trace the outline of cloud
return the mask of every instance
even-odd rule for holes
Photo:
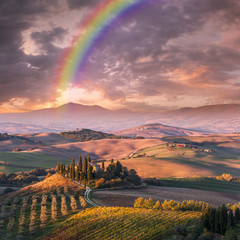
[[[87,93],[96,103],[105,106],[122,106],[132,108],[161,109],[161,106],[172,108],[172,107],[195,106],[211,103],[239,102],[240,98],[238,93],[240,81],[239,77],[240,55],[239,48],[240,40],[239,26],[240,4],[238,0],[167,0],[146,1],[143,7],[135,9],[113,23],[94,46],[86,59],[85,66],[81,73],[77,88],[81,89],[72,91],[68,89],[57,97],[53,80],[55,76],[58,65],[66,46],[71,44],[71,40],[75,34],[74,30],[83,16],[89,13],[99,2],[94,0],[35,1],[27,0],[20,1],[14,0],[2,0],[0,4],[0,29],[1,33],[0,40],[0,84],[1,90],[0,103],[11,103],[12,99],[20,99],[27,98],[35,106],[51,102],[61,102],[67,101],[67,92],[79,93],[85,96],[73,100],[83,103],[85,97]]]

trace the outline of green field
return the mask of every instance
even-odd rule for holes
[[[163,182],[164,186],[171,187],[188,188],[204,190],[210,191],[219,192],[233,193],[240,194],[240,183],[238,182],[230,182],[218,180],[211,178],[207,178],[203,177],[201,178],[188,178],[182,179],[166,178],[162,178],[161,181]]]
[[[9,173],[11,172],[28,171],[36,167],[38,167],[51,168],[56,166],[58,162],[64,163],[68,163],[69,159],[68,160],[57,157],[52,156],[34,152],[23,152],[25,153],[19,152],[0,152],[0,161],[3,161],[8,163],[10,165],[0,165],[0,172]]]
[[[87,240],[98,239],[112,240],[113,239],[154,239],[166,239],[172,235],[173,229],[176,224],[183,224],[192,223],[200,217],[202,213],[196,212],[168,211],[164,211],[145,209],[124,208],[118,207],[99,207],[89,209],[74,216],[61,227],[51,233],[46,239],[83,239]]]

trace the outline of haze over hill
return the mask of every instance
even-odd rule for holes
[[[122,135],[124,136],[139,137],[141,136],[145,138],[159,138],[165,136],[198,136],[209,135],[210,133],[205,132],[201,131],[197,131],[189,129],[180,128],[178,127],[174,127],[156,123],[149,123],[151,124],[147,124],[135,127],[114,132],[114,134]]]
[[[98,130],[111,132],[129,128],[149,123],[160,123],[172,126],[200,131],[204,131],[218,133],[230,133],[234,131],[240,132],[240,105],[238,104],[212,105],[195,108],[184,108],[172,111],[158,112],[148,112],[132,111],[124,109],[120,110],[109,110],[95,105],[93,106],[89,106],[73,103],[69,103],[56,108],[42,109],[24,113],[16,113],[0,114],[1,123],[0,128],[0,132],[19,133],[44,132],[57,132],[79,128],[88,128]]]

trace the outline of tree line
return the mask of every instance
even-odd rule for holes
[[[99,188],[104,187],[108,187],[124,185],[141,185],[141,179],[133,168],[129,170],[125,167],[123,167],[119,161],[114,162],[113,158],[107,167],[105,167],[105,160],[101,160],[101,165],[99,171],[97,171],[93,167],[90,157],[84,156],[84,161],[81,155],[77,164],[76,165],[75,161],[73,157],[70,165],[66,165],[58,163],[57,168],[57,172],[63,176],[72,179],[81,183],[85,188],[87,183],[91,182],[91,180],[94,180],[95,187]],[[96,166],[97,168],[97,163]]]
[[[202,224],[205,228],[211,232],[216,233],[223,235],[229,230],[237,228],[239,223],[240,223],[240,211],[238,207],[235,211],[232,211],[232,209],[228,209],[225,205],[220,206],[222,207],[214,208],[210,208],[203,212],[202,220]]]

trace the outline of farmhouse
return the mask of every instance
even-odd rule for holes
[[[98,163],[89,162],[89,164],[93,167],[93,171],[98,172],[101,170],[100,165],[96,164]]]
[[[176,148],[186,148],[186,144],[176,144]]]

